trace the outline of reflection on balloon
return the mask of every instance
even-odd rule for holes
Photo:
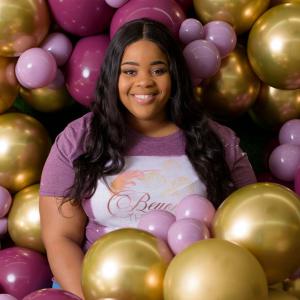
[[[210,239],[201,241],[195,243],[179,254],[172,260],[167,270],[164,281],[164,300],[197,300],[201,299],[210,300],[228,299],[233,300],[267,300],[267,282],[262,268],[253,255],[245,249],[227,241],[216,239]]]
[[[281,282],[298,269],[300,265],[300,242],[299,238],[300,232],[300,204],[299,197],[289,189],[278,184],[272,183],[256,183],[244,187],[232,193],[222,204],[217,211],[214,219],[213,228],[213,235],[217,238],[225,239],[240,245],[252,252],[261,264],[266,274],[269,284]]]

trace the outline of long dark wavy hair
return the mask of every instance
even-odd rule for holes
[[[171,95],[172,101],[167,102],[168,118],[178,126],[184,133],[186,140],[186,154],[199,177],[206,185],[208,198],[217,208],[231,190],[232,183],[229,169],[225,160],[224,149],[220,140],[208,124],[208,120],[199,104],[195,98],[190,78],[180,45],[163,24],[149,19],[140,19],[129,22],[122,26],[111,41],[102,64],[100,77],[97,85],[95,101],[91,105],[92,117],[90,127],[85,143],[85,153],[74,160],[75,178],[73,185],[68,191],[66,201],[72,200],[73,204],[80,203],[83,198],[87,198],[92,196],[97,186],[97,181],[101,178],[105,180],[106,176],[119,173],[124,168],[124,150],[127,143],[125,110],[119,99],[118,88],[118,82],[120,71],[120,65],[125,48],[136,41],[143,39],[154,42],[167,56],[169,63],[171,82]]]

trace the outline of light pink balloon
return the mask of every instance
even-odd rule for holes
[[[12,198],[10,192],[5,188],[1,186],[0,187],[0,218],[4,217],[8,212],[10,208],[12,202]]]
[[[129,1],[127,0],[105,0],[106,3],[110,6],[114,8],[119,8],[125,4],[125,3]]]
[[[292,144],[299,145],[300,147],[300,119],[293,119],[284,123],[280,129],[279,134],[279,140],[280,144]]]
[[[16,300],[18,299],[14,297],[14,296],[7,294],[0,294],[0,300]]]

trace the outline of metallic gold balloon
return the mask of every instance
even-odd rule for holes
[[[193,0],[194,4],[195,11],[200,20],[204,23],[215,20],[221,20],[230,23],[238,34],[245,32],[250,29],[253,24],[258,17],[267,9],[270,1],[268,0],[203,0]]]
[[[253,255],[245,249],[227,241],[216,239],[208,239],[195,243],[174,257],[167,270],[164,281],[164,300],[220,300],[267,300],[268,291],[266,278],[262,268]]]
[[[0,115],[0,185],[8,189],[12,192],[15,192],[19,191],[25,187],[33,184],[39,182],[42,169],[50,149],[51,145],[51,140],[46,130],[41,123],[32,117],[21,113],[7,113]]]
[[[255,123],[267,129],[271,129],[278,130],[282,124],[291,119],[300,118],[300,89],[292,90],[282,90],[274,88],[263,83],[256,101],[249,111],[250,115]]]
[[[105,235],[93,244],[84,257],[82,275],[82,288],[86,300],[95,300],[101,298],[116,298],[122,300],[132,299],[139,300],[161,300],[163,293],[163,281],[164,275],[172,255],[167,245],[162,241],[150,234],[141,230],[133,229],[121,229],[109,233]]]
[[[251,64],[254,71],[263,82],[278,89],[300,89],[300,58],[299,54],[300,48],[300,3],[286,3],[288,4],[279,5],[270,9],[256,21],[251,30],[248,39],[248,56]]]
[[[246,112],[255,101],[259,92],[260,86],[260,81],[254,73],[251,68],[247,58],[246,51],[243,46],[237,46],[235,50],[222,60],[221,66],[219,72],[213,77],[203,83],[201,96],[204,107],[213,114],[226,117],[236,117]]]
[[[212,227],[214,237],[231,241],[244,247],[254,254],[263,267],[269,283],[272,284],[282,281],[293,273],[300,267],[300,200],[297,194],[285,187],[274,183],[256,183],[244,187],[232,193],[222,204],[217,210]]]
[[[50,24],[49,13],[46,0],[0,0],[0,56],[18,56],[27,49],[38,46],[47,34]]]
[[[285,291],[289,292],[289,293],[299,298],[296,299],[300,299],[300,278],[296,278],[298,279],[289,280],[285,281],[284,286]]]
[[[270,5],[271,7],[274,6],[286,3],[300,3],[300,0],[271,0]]]
[[[289,293],[282,291],[270,289],[269,291],[269,295],[268,300],[297,300],[298,298]]]
[[[38,251],[43,252],[45,251],[41,236],[40,216],[39,211],[39,184],[35,184],[25,188],[14,195],[13,203],[8,216],[8,231],[11,238],[17,246],[23,247],[31,249]]]

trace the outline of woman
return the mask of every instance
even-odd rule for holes
[[[40,191],[40,209],[43,239],[51,268],[56,279],[64,289],[83,297],[80,285],[80,275],[84,252],[102,233],[123,227],[135,227],[140,217],[152,209],[164,209],[172,212],[181,199],[188,195],[197,193],[208,198],[217,208],[232,190],[256,181],[255,176],[246,155],[239,148],[238,139],[230,129],[207,119],[199,105],[195,100],[191,83],[180,47],[163,24],[150,20],[142,19],[128,22],[117,32],[110,44],[103,62],[95,100],[91,108],[91,112],[70,123],[62,133],[57,137],[43,170]]]

